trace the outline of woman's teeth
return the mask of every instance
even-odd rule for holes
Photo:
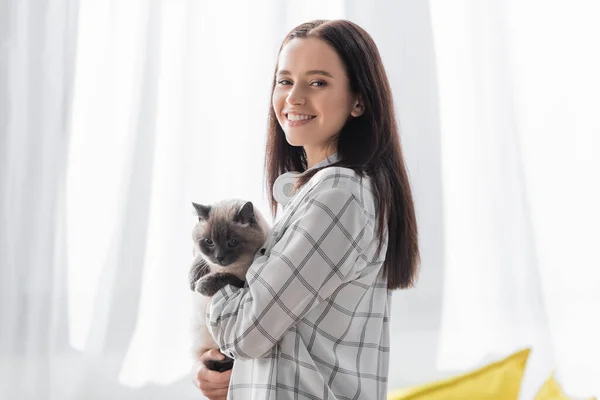
[[[308,115],[300,115],[288,114],[287,117],[288,120],[293,121],[297,121],[308,120],[314,118],[314,116]]]

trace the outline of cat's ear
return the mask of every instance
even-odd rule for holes
[[[254,208],[252,202],[246,202],[240,209],[234,219],[234,221],[241,223],[255,223],[256,221],[256,217],[254,213]]]
[[[192,204],[196,211],[199,219],[200,221],[208,219],[208,215],[212,207],[199,204],[192,202]]]

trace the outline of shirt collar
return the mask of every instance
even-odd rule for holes
[[[309,170],[326,166],[334,163],[338,161],[338,155],[339,154],[335,153],[333,155],[329,156],[323,160],[314,165],[310,168],[307,170]]]
[[[280,175],[275,181],[273,187],[273,196],[278,203],[285,207],[291,200],[294,196],[293,189],[297,180],[302,174],[301,172],[287,172]],[[317,163],[308,169],[307,171],[318,168],[321,168],[339,161],[338,153],[334,153],[334,154]]]

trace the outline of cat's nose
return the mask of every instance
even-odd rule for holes
[[[225,256],[224,255],[220,255],[216,257],[217,261],[221,263],[225,258]]]

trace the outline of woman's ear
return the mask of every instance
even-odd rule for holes
[[[362,115],[364,112],[364,106],[362,101],[359,97],[359,99],[357,99],[352,110],[350,114],[354,117],[358,117]]]

